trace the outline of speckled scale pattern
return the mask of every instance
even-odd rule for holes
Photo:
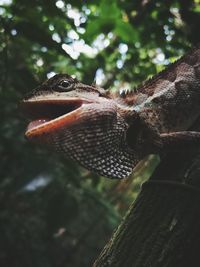
[[[49,144],[52,147],[78,162],[83,166],[101,175],[113,178],[122,178],[126,177],[130,174],[137,163],[150,153],[159,152],[162,147],[161,134],[165,134],[170,133],[171,140],[175,137],[174,132],[180,131],[187,131],[200,116],[200,46],[193,49],[186,55],[163,71],[137,88],[136,92],[132,93],[110,94],[101,88],[94,86],[85,85],[65,74],[56,75],[40,86],[31,96],[34,99],[42,95],[44,99],[50,96],[70,99],[74,98],[81,99],[83,98],[89,100],[89,104],[81,106],[77,120],[70,124],[64,125],[55,131],[50,133],[42,133],[36,141]],[[63,79],[67,79],[70,83],[70,91],[64,92],[59,92],[58,85]]]
[[[159,73],[149,80],[137,88],[137,92],[132,94],[132,103],[130,94],[123,98],[124,102],[131,106],[132,105],[134,110],[136,110],[139,115],[161,133],[173,131],[178,131],[187,130],[200,115],[200,47],[196,47],[183,57],[172,64],[165,70]],[[142,94],[144,97],[144,101],[137,101],[140,99]]]
[[[86,124],[82,124],[81,128],[79,123],[76,126],[65,129],[61,129],[55,133],[52,140],[57,150],[67,155],[88,169],[107,177],[114,178],[123,178],[128,176],[132,172],[132,168],[139,162],[139,158],[135,157],[134,153],[129,150],[125,142],[124,130],[127,126],[123,124],[123,121],[104,115],[103,117],[92,118],[92,114],[90,114],[90,120]]]

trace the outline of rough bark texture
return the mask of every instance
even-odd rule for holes
[[[122,223],[119,227],[92,267],[179,267],[200,266],[200,255],[199,255],[200,241],[200,153],[198,152],[181,150],[178,152],[168,153],[162,160],[160,164],[148,182],[142,186],[141,192]]]

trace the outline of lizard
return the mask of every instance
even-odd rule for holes
[[[200,116],[200,47],[195,47],[184,56],[150,79],[138,86],[135,91],[126,93],[125,91],[114,93],[94,85],[87,85],[72,77],[67,74],[57,74],[43,83],[26,96],[21,103],[24,111],[31,120],[24,135],[30,140],[42,144],[46,144],[69,157],[88,169],[106,177],[115,178],[123,178],[129,176],[133,171],[136,165],[149,154],[162,153],[169,147],[178,147],[185,144],[193,144],[200,139],[200,132],[189,129]]]

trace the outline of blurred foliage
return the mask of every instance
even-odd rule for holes
[[[115,181],[102,178],[83,169],[59,155],[29,143],[25,140],[23,135],[27,122],[18,109],[18,104],[25,94],[45,79],[58,72],[67,73],[73,75],[85,82],[90,84],[94,79],[101,87],[118,89],[123,87],[131,89],[150,75],[154,74],[186,51],[190,46],[199,42],[200,8],[200,0],[183,1],[167,0],[163,1],[141,0],[132,1],[124,0],[94,0],[90,1],[38,0],[33,1],[23,0],[0,0],[0,94],[1,116],[0,132],[1,138],[0,153],[1,157],[0,166],[1,175],[0,190],[0,267],[11,267],[90,266],[108,239],[124,213],[137,194],[141,181],[147,178],[157,163],[157,159],[151,157],[146,162],[147,166],[141,164],[137,175],[123,181]]]

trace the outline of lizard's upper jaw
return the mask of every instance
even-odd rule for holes
[[[66,127],[77,121],[80,116],[81,108],[84,105],[90,103],[90,102],[84,99],[72,98],[66,99],[34,99],[24,100],[21,104],[22,109],[28,116],[31,120],[26,130],[25,135],[26,137],[31,139],[46,134],[50,134],[58,129],[62,127]]]

